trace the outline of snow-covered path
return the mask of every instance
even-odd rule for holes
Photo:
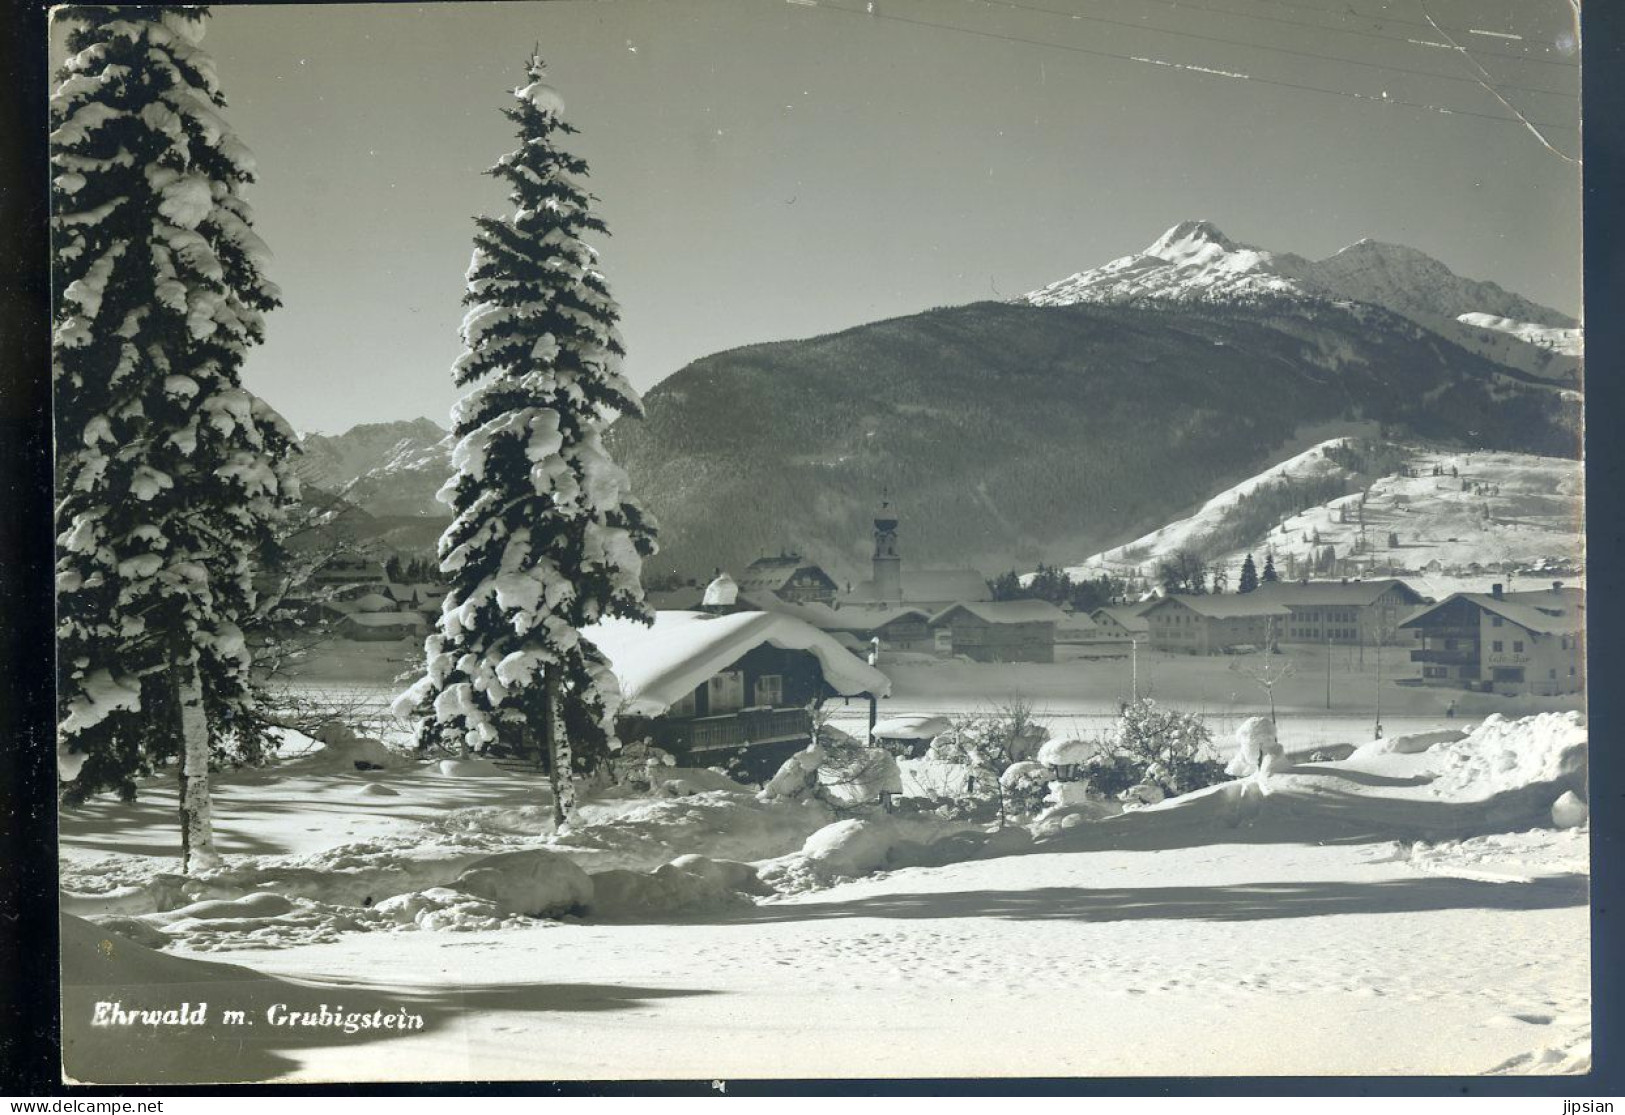
[[[641,925],[554,925],[492,934],[361,934],[336,943],[210,959],[240,959],[265,972],[338,985],[364,984],[429,1019],[425,1033],[354,1047],[340,1036],[295,1052],[292,1079],[387,1078],[494,1078],[976,1075],[1481,1073],[1511,1062],[1554,1072],[1589,1041],[1587,913],[1584,877],[1559,870],[1504,884],[1417,870],[1393,843],[1208,845],[1160,850],[1043,853],[910,870],[767,904],[715,921]],[[1553,841],[1584,858],[1583,836],[1530,834],[1550,861]]]

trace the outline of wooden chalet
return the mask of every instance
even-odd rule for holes
[[[886,676],[841,646],[831,635],[785,613],[749,610],[728,612],[658,611],[652,628],[626,620],[603,621],[582,632],[608,659],[624,697],[617,733],[624,742],[647,738],[688,765],[708,766],[737,757],[766,772],[809,742],[812,730],[808,707],[838,698],[867,700],[872,724],[877,700],[891,692]]]
[[[1420,684],[1510,695],[1554,696],[1582,692],[1584,681],[1585,594],[1582,590],[1564,588],[1556,582],[1547,590],[1508,593],[1497,583],[1489,594],[1457,593],[1403,621],[1400,627],[1417,632],[1422,646],[1409,655],[1420,667]]]
[[[737,580],[741,591],[753,593],[768,592],[788,602],[797,604],[816,603],[827,605],[833,603],[839,587],[834,579],[819,566],[806,560],[799,554],[787,552],[776,557],[759,558],[751,563]]]
[[[938,638],[938,649],[949,654],[987,663],[1054,661],[1057,625],[1066,617],[1055,605],[1039,600],[1016,600],[999,602],[961,602],[950,605],[931,617],[930,626]]]

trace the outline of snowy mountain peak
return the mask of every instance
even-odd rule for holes
[[[1080,303],[1127,303],[1147,300],[1181,302],[1248,302],[1306,296],[1297,281],[1308,265],[1296,255],[1278,255],[1233,241],[1209,221],[1187,219],[1167,230],[1141,253],[1119,259],[1092,270],[1079,273],[1024,296],[1021,300],[1040,307]]]
[[[1234,241],[1208,220],[1185,220],[1171,227],[1141,252],[1077,273],[1017,299],[1034,306],[1062,306],[1080,303],[1138,305],[1164,303],[1245,306],[1321,303],[1365,303],[1401,316],[1520,373],[1563,384],[1577,383],[1579,340],[1576,320],[1490,283],[1464,278],[1430,255],[1410,246],[1364,238],[1316,262],[1290,253],[1276,253]],[[1479,319],[1510,321],[1515,328],[1502,328]]]
[[[1187,261],[1198,255],[1212,254],[1216,251],[1233,251],[1238,246],[1212,223],[1205,220],[1187,220],[1179,223],[1165,232],[1146,248],[1143,254],[1174,262]]]

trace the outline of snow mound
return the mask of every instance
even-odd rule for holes
[[[487,759],[471,758],[447,759],[439,761],[438,768],[442,776],[459,778],[474,777],[501,777],[502,771]]]
[[[707,767],[693,767],[660,766],[651,768],[647,775],[653,788],[667,796],[685,796],[710,790],[730,790],[735,793],[742,793],[751,788]]]
[[[528,849],[496,854],[479,860],[461,873],[454,884],[456,889],[488,900],[502,911],[532,917],[555,917],[580,912],[588,906],[593,896],[593,885],[586,872],[565,856],[543,849]]]
[[[377,913],[395,924],[427,931],[475,931],[505,928],[525,923],[505,914],[496,904],[451,888],[438,887],[392,896],[376,906]]]
[[[592,917],[604,920],[641,920],[708,911],[751,902],[749,895],[771,893],[752,865],[730,861],[715,861],[699,855],[685,855],[648,873],[617,869],[592,875],[594,894],[589,913]]]
[[[203,900],[165,913],[154,915],[152,919],[160,924],[173,925],[190,921],[239,921],[258,920],[286,914],[294,908],[293,903],[284,896],[269,892],[258,892],[236,899]]]
[[[1483,798],[1537,784],[1562,784],[1583,792],[1587,773],[1587,733],[1580,713],[1545,713],[1512,721],[1494,714],[1460,740],[1434,746],[1430,751],[1438,775],[1431,787],[1436,795],[1459,799]]]
[[[858,877],[885,866],[890,851],[900,836],[892,825],[877,819],[846,819],[824,827],[808,837],[802,848],[802,856],[834,875]]]
[[[593,873],[612,868],[651,870],[670,859],[675,850],[726,860],[755,860],[781,855],[799,849],[806,837],[831,821],[832,813],[816,800],[787,804],[763,804],[751,793],[739,791],[706,791],[683,796],[636,802],[612,816],[589,820],[550,840],[548,847],[573,858]]]
[[[801,851],[757,864],[762,881],[781,893],[828,886],[840,879],[860,878],[878,871],[917,866],[934,866],[971,859],[983,853],[991,837],[969,824],[886,814],[863,818],[850,818],[825,826],[808,837]],[[1016,830],[1021,835],[1004,838],[1010,841],[1027,838],[1025,831]]]
[[[1466,737],[1467,731],[1458,729],[1442,729],[1396,737],[1373,740],[1355,749],[1349,758],[1363,759],[1390,754],[1417,754],[1443,743],[1453,743]]]
[[[414,766],[414,759],[389,749],[381,740],[362,737],[346,724],[332,721],[320,729],[314,738],[322,744],[321,748],[308,756],[288,761],[284,769],[304,775],[333,772],[351,772],[361,770],[402,770]]]
[[[1572,789],[1563,793],[1551,807],[1552,824],[1559,829],[1574,829],[1586,824],[1588,817],[1588,805]]]

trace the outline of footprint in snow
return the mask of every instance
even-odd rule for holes
[[[1504,1028],[1511,1027],[1520,1027],[1524,1025],[1550,1025],[1554,1020],[1553,1016],[1539,1013],[1507,1013],[1494,1016],[1487,1020],[1487,1025]]]

